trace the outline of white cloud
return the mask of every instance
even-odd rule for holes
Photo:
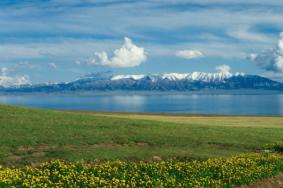
[[[9,68],[4,67],[3,66],[0,70],[1,75],[5,75],[3,76],[7,75],[8,69]]]
[[[19,86],[24,85],[31,84],[31,82],[28,76],[27,75],[23,76],[9,76],[8,73],[8,69],[6,67],[2,67],[0,72],[0,87],[4,87]]]
[[[51,68],[57,70],[55,69],[59,69],[58,68],[57,64],[53,63],[49,63],[48,66]]]
[[[251,29],[249,25],[240,25],[242,24],[235,26],[228,29],[228,35],[229,35],[235,38],[245,41],[257,42],[268,43],[274,39],[274,38],[267,35],[251,31]]]
[[[187,59],[199,58],[204,56],[202,52],[197,50],[181,50],[176,52],[176,56],[179,57]]]
[[[277,0],[252,0],[248,1],[242,0],[231,0],[228,5],[226,0],[193,0],[189,2],[186,0],[177,0],[139,1],[138,4],[134,4],[109,6],[81,6],[78,8],[74,6],[69,6],[70,2],[67,0],[61,0],[68,3],[63,3],[59,0],[55,0],[63,6],[58,6],[54,2],[51,7],[46,3],[41,6],[33,6],[33,4],[26,6],[9,6],[1,8],[0,15],[0,30],[4,33],[27,33],[31,32],[48,34],[42,38],[31,40],[30,37],[13,37],[5,39],[6,42],[0,45],[0,61],[12,62],[15,58],[17,61],[38,59],[47,62],[57,61],[55,62],[73,62],[77,59],[85,59],[91,54],[93,49],[99,52],[108,49],[114,49],[112,45],[117,45],[117,40],[111,40],[121,36],[130,36],[145,41],[144,48],[149,51],[151,56],[165,57],[172,53],[173,48],[173,53],[179,49],[197,49],[205,53],[205,56],[218,56],[228,58],[245,58],[247,52],[251,49],[257,50],[262,49],[274,42],[272,35],[267,34],[268,44],[266,44],[266,40],[261,40],[263,31],[254,29],[262,25],[279,28],[283,28],[283,16],[282,11],[272,11],[269,7],[273,4],[277,10],[283,4]],[[172,40],[170,36],[166,35],[170,40],[165,41],[171,41],[178,37],[178,42],[166,43],[163,41],[164,33],[172,33]],[[96,35],[101,35],[106,37],[106,39],[94,41]],[[37,19],[32,19],[35,17],[44,17],[49,24],[47,24]],[[199,37],[208,34],[216,38],[209,38],[199,39]],[[139,14],[136,14],[133,7],[138,7]],[[197,8],[193,7],[194,2],[201,7]],[[78,34],[82,37],[72,37],[74,33]],[[237,43],[229,35],[239,39]],[[255,4],[254,8],[246,5]],[[72,2],[79,2],[79,0],[69,0]],[[249,28],[241,28],[242,24]],[[53,16],[44,16],[49,15],[51,10]],[[201,32],[195,32],[199,27]],[[243,4],[241,7],[237,4]]]
[[[222,73],[230,73],[231,68],[229,68],[231,67],[225,64],[222,65],[218,66],[217,65],[216,70]]]
[[[255,61],[257,57],[257,54],[255,53],[251,53],[250,55],[249,53],[248,59],[252,61]]]
[[[147,58],[146,52],[145,52],[144,48],[136,46],[132,41],[132,40],[126,37],[125,36],[124,43],[121,48],[114,50],[113,55],[110,59],[105,51],[98,53],[96,52],[94,57],[85,62],[86,64],[99,65],[111,67],[118,67],[122,68],[129,67],[133,67],[138,66],[145,62]],[[76,64],[82,64],[82,62],[77,61]]]
[[[46,58],[54,56],[62,58],[66,61],[73,61],[79,57],[87,57],[91,49],[104,50],[96,48],[89,48],[85,44],[68,41],[69,40],[79,40],[75,37],[70,37],[74,33],[78,33],[86,38],[86,44],[92,37],[89,36],[102,34],[111,38],[116,38],[122,35],[126,36],[130,35],[136,38],[142,39],[146,39],[147,44],[150,42],[158,44],[155,40],[164,36],[152,35],[150,31],[173,31],[181,31],[185,28],[205,28],[206,32],[200,32],[192,36],[190,31],[179,34],[182,40],[177,49],[184,48],[183,44],[189,41],[189,46],[192,41],[198,46],[204,46],[204,48],[196,48],[202,51],[205,50],[205,55],[209,56],[213,53],[219,56],[232,57],[249,49],[253,49],[257,50],[262,44],[265,47],[274,41],[272,37],[265,37],[270,35],[262,35],[261,32],[256,32],[252,27],[262,24],[273,25],[279,28],[283,26],[282,22],[283,14],[279,11],[271,11],[269,6],[274,5],[279,8],[283,4],[277,0],[263,0],[259,2],[258,0],[252,0],[247,2],[243,0],[230,0],[228,6],[225,0],[193,0],[189,2],[185,0],[171,1],[173,0],[159,1],[141,1],[136,4],[116,4],[106,8],[103,6],[81,6],[79,9],[69,5],[73,3],[60,3],[44,3],[44,6],[19,6],[16,10],[14,6],[2,8],[0,12],[0,31],[5,33],[30,32],[41,32],[53,34],[63,33],[67,36],[52,37],[42,43],[41,40],[34,40],[36,44],[27,45],[32,40],[20,37],[18,45],[13,44],[16,40],[6,44],[1,44],[0,51],[0,59],[10,60],[17,58]],[[190,11],[190,5],[187,12],[182,9],[171,9],[172,5],[177,5],[182,6],[196,3],[208,8],[201,8]],[[35,16],[42,17],[52,11],[60,11],[60,14],[55,14],[47,17],[48,25],[37,19],[31,19]],[[157,49],[166,53],[167,49],[172,49],[172,44],[162,44],[162,48]],[[200,35],[205,35],[208,34],[219,38],[199,40]],[[237,45],[233,45],[233,40],[225,40],[230,38],[229,35],[239,39]],[[104,40],[96,46],[108,45],[112,40]],[[139,7],[139,15],[135,14],[132,7]],[[233,6],[239,4],[246,7],[237,9]],[[228,51],[217,46],[230,46]],[[256,4],[255,8],[244,6],[245,4],[249,5]],[[170,8],[169,11],[164,11],[160,6]],[[210,32],[210,29],[219,31],[219,33]],[[70,44],[61,44],[63,40]],[[99,18],[94,23],[92,18]],[[69,0],[72,2],[79,2],[79,0]],[[155,55],[154,52],[150,51],[151,55]],[[93,47],[98,42],[91,44]],[[30,20],[28,16],[32,16]],[[236,9],[231,12],[231,9]]]
[[[255,63],[257,66],[268,71],[276,72],[280,72],[283,73],[283,32],[281,32],[277,47],[272,49],[266,50],[261,53],[257,54],[253,53],[249,55],[248,59]]]
[[[52,40],[44,41],[45,42],[39,41],[35,41],[37,42],[31,41],[24,42],[8,43],[0,44],[0,61],[30,62],[34,60],[45,60],[50,62],[62,60],[67,61],[72,61],[79,57],[86,57],[93,53],[93,49],[97,49],[99,51],[108,48],[112,49],[117,46],[119,41],[113,40],[109,40],[103,41],[105,40],[85,39],[66,39],[62,40],[58,40],[56,41]]]
[[[273,80],[278,81],[283,83],[283,74],[280,72],[273,72],[267,71],[262,74],[263,77],[267,77]]]

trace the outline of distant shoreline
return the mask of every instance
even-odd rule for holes
[[[58,110],[54,109],[57,111],[69,112],[82,113],[87,113],[99,115],[139,115],[158,116],[167,116],[186,117],[283,117],[283,113],[282,115],[260,115],[262,114],[257,115],[247,114],[248,115],[240,114],[199,114],[181,113],[169,113],[163,112],[165,113],[159,112],[122,112],[124,111],[118,112],[103,111],[87,110]]]

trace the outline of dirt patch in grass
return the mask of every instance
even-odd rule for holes
[[[162,161],[162,158],[159,156],[153,156],[152,159],[154,161]]]
[[[10,161],[18,161],[22,159],[23,157],[19,155],[16,155],[12,154],[10,155],[6,158]]]
[[[151,146],[151,144],[144,142],[136,142],[135,144],[138,146],[143,147],[147,147]]]
[[[224,149],[228,148],[232,146],[231,144],[218,143],[214,142],[210,142],[207,144],[211,147],[220,149]]]
[[[129,144],[123,143],[125,144],[113,143],[104,143],[94,144],[93,147],[96,148],[114,148],[129,147],[137,146],[138,147],[149,147],[152,145],[146,142],[136,142],[134,143]]]
[[[57,148],[59,146],[51,145],[36,145],[32,146],[20,146],[15,149],[17,150],[12,151],[5,159],[5,165],[21,164],[25,165],[25,161],[35,160],[36,161],[40,161],[40,162],[48,160],[48,159],[46,156],[47,152],[53,150]]]
[[[37,151],[39,152],[35,152],[31,154],[32,157],[41,158],[39,157],[43,157],[47,154],[46,153],[42,151]]]
[[[122,143],[124,144],[116,143],[100,143],[96,144],[80,145],[68,145],[62,146],[63,148],[72,149],[82,148],[83,149],[99,149],[97,148],[107,149],[124,148],[136,146],[139,147],[148,147],[152,146],[148,143],[144,142],[137,142],[132,144]]]
[[[16,149],[19,151],[30,151],[34,150],[34,148],[30,146],[20,146]]]
[[[125,147],[129,147],[129,145],[128,144],[124,144],[110,143],[98,143],[100,144],[95,144],[89,147],[96,148],[116,148]]]
[[[280,174],[274,177],[260,181],[255,183],[251,185],[246,185],[238,187],[241,188],[283,188],[283,173],[280,173]]]
[[[25,151],[29,152],[38,151],[46,151],[51,149],[55,149],[58,147],[55,145],[37,145],[33,146],[20,146],[16,149],[19,151]]]
[[[55,149],[59,146],[53,145],[38,145],[34,148],[36,148],[36,150],[40,150],[45,151]]]

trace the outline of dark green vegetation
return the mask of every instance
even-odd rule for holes
[[[283,140],[283,129],[279,127],[233,126],[222,126],[198,125],[185,123],[163,122],[159,121],[130,119],[117,117],[113,117],[87,113],[66,112],[46,110],[38,110],[20,107],[4,106],[0,106],[0,163],[7,165],[15,165],[32,164],[53,159],[61,159],[73,161],[81,160],[90,161],[97,159],[153,160],[173,158],[184,159],[184,158],[205,159],[210,157],[229,156],[241,153],[252,152],[256,152],[263,145],[278,141]]]
[[[267,144],[265,147],[265,149],[275,152],[282,153],[283,155],[283,141],[279,141],[271,144]]]

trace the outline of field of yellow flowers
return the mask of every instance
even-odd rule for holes
[[[239,185],[252,183],[257,180],[269,177],[283,171],[283,156],[278,154],[251,154],[247,155],[241,155],[226,159],[222,158],[213,159],[209,159],[205,161],[171,161],[149,162],[134,162],[112,161],[97,163],[74,163],[58,161],[53,161],[41,164],[39,167],[9,168],[0,167],[0,187],[233,187]]]

